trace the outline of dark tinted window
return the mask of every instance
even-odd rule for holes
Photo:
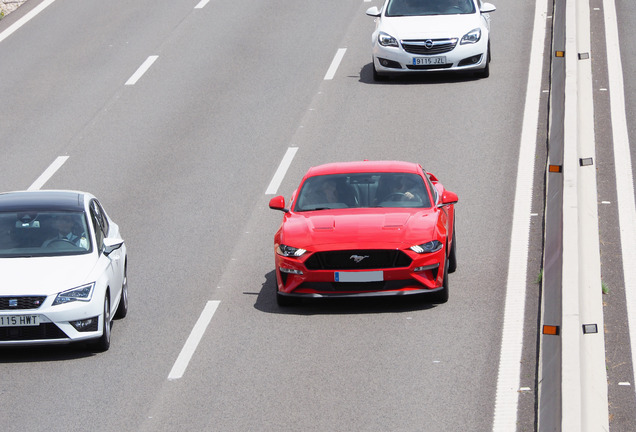
[[[18,257],[71,255],[88,253],[91,249],[86,219],[83,212],[59,211],[27,211],[23,212],[0,212],[0,257]]]
[[[472,0],[393,0],[388,3],[386,16],[413,16],[436,15],[471,14],[476,12],[475,6]]]
[[[404,173],[357,173],[353,174],[341,174],[310,177],[304,182],[296,200],[294,211],[306,211],[345,208],[395,207],[408,208],[427,208],[431,206],[430,200],[423,179],[418,174]]]

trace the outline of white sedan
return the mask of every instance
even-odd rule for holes
[[[94,196],[85,192],[69,191],[25,191],[0,193],[0,346],[67,343],[79,341],[89,341],[100,351],[106,351],[110,345],[112,318],[126,317],[128,307],[126,247],[117,224],[112,221]]]
[[[472,71],[479,77],[489,77],[490,47],[489,37],[490,29],[490,13],[496,10],[494,5],[477,0],[386,0],[381,10],[376,7],[369,8],[365,14],[376,18],[376,28],[372,36],[373,76],[376,81],[382,80],[387,76],[426,71]]]

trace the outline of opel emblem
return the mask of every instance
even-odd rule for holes
[[[359,263],[366,258],[370,257],[368,256],[353,255],[349,258],[352,259],[353,259],[355,263]]]
[[[425,41],[425,47],[430,50],[434,45],[433,41],[429,39]]]

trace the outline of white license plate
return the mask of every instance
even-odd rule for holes
[[[15,316],[0,316],[0,327],[7,327],[30,326],[37,326],[41,323],[38,315],[17,315]]]
[[[359,272],[335,272],[335,282],[370,282],[383,281],[383,271],[363,271]]]
[[[446,60],[445,56],[440,56],[436,57],[417,57],[413,58],[413,65],[441,65],[446,64]]]

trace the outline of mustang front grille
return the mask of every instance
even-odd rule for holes
[[[354,291],[385,291],[398,290],[407,288],[418,289],[426,288],[414,280],[410,279],[408,280],[400,280],[375,282],[353,283],[325,282],[306,282],[300,285],[297,289],[311,289],[320,292],[331,292]]]
[[[440,54],[452,51],[455,47],[457,43],[457,38],[452,38],[450,39],[403,40],[401,42],[403,48],[407,53],[422,55],[433,55]]]
[[[46,297],[44,296],[4,296],[0,298],[0,310],[21,310],[36,309],[40,307],[43,303]]]
[[[409,267],[412,261],[410,257],[400,250],[348,250],[346,251],[330,251],[314,253],[305,263],[306,267],[311,270],[360,270]]]

